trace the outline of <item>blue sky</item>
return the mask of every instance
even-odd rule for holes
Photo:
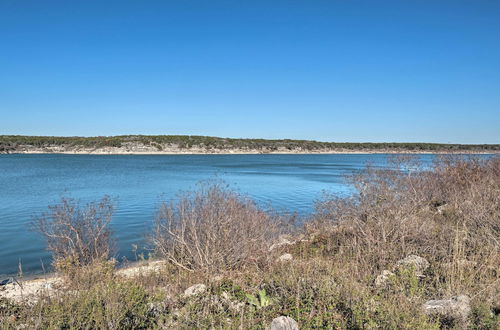
[[[324,1],[189,1],[78,1],[0,0],[0,134],[55,135],[183,134],[235,137],[294,138],[330,141],[401,141],[467,143],[500,143],[500,0],[436,1],[359,1],[354,0]]]

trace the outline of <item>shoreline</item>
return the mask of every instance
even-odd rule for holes
[[[327,142],[311,140],[227,138],[204,136],[180,135],[131,135],[109,136],[83,137],[0,135],[0,154],[88,154],[121,155],[206,155],[215,154],[219,155],[242,154],[483,154],[500,154],[500,144],[461,144],[439,143],[409,142]]]
[[[64,280],[62,275],[56,272],[48,272],[50,273],[26,275],[20,278],[15,276],[7,276],[0,278],[0,280],[7,279],[14,279],[14,281],[0,287],[0,298],[7,298],[18,302],[22,302],[28,300],[33,299],[36,295],[44,292],[49,294],[63,288]],[[160,271],[167,263],[163,260],[156,260],[137,261],[131,262],[125,265],[117,266],[114,270],[115,275],[124,278],[133,278],[138,276],[145,275]]]
[[[53,155],[57,154],[68,155],[318,155],[351,154],[369,155],[370,154],[420,154],[453,155],[472,155],[476,154],[493,155],[500,154],[500,151],[450,151],[446,150],[440,151],[431,151],[397,150],[347,150],[325,151],[272,151],[268,152],[256,151],[215,151],[211,152],[203,151],[118,151],[41,151],[36,150],[33,151],[0,152],[0,155],[27,155],[31,154],[36,155]]]

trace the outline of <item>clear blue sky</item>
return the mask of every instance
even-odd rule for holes
[[[409,141],[465,143],[500,143],[500,1],[462,0],[441,1],[437,0],[359,1],[354,0],[252,1],[185,1],[101,1],[0,0],[0,134],[55,135],[183,134],[235,137],[294,138],[334,141]]]

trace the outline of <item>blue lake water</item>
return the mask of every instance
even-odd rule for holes
[[[193,190],[200,181],[213,180],[223,180],[236,190],[252,198],[265,209],[269,207],[284,212],[295,212],[306,217],[313,209],[314,201],[321,197],[324,192],[347,195],[353,190],[345,181],[346,176],[364,168],[367,162],[377,166],[386,166],[387,155],[336,154],[329,155],[107,155],[0,155],[0,275],[16,274],[20,262],[24,273],[39,273],[42,269],[42,262],[47,268],[51,261],[43,243],[35,232],[29,231],[29,224],[33,217],[47,211],[47,206],[58,202],[63,195],[79,199],[84,203],[109,195],[115,199],[116,209],[112,222],[113,229],[119,245],[118,260],[123,256],[133,261],[132,243],[144,247],[144,238],[150,227],[160,201],[174,199],[180,191]],[[419,155],[423,162],[431,162],[433,155]]]

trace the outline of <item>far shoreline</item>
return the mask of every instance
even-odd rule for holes
[[[136,151],[111,152],[97,151],[30,151],[0,152],[0,155],[54,155],[58,154],[65,155],[143,155],[316,155],[357,154],[361,155],[378,154],[399,154],[403,155],[408,154],[424,154],[447,155],[495,155],[500,154],[500,151],[475,151],[471,150],[451,151],[447,150],[439,151],[430,151],[422,150],[418,151],[412,150],[354,150],[343,150],[341,151],[327,151],[323,152],[317,151],[312,152],[304,151],[291,151],[286,152],[278,151],[263,152],[259,151],[224,151],[206,152],[196,151],[176,152],[170,151],[166,152],[160,151],[157,152],[151,151],[140,152]]]
[[[217,155],[247,154],[249,155],[264,154],[298,155],[303,154],[321,155],[326,154],[479,154],[500,154],[500,144],[459,144],[415,142],[327,142],[311,140],[271,139],[226,138],[219,137],[184,135],[131,135],[83,137],[0,135],[0,154],[76,154],[99,155]]]

